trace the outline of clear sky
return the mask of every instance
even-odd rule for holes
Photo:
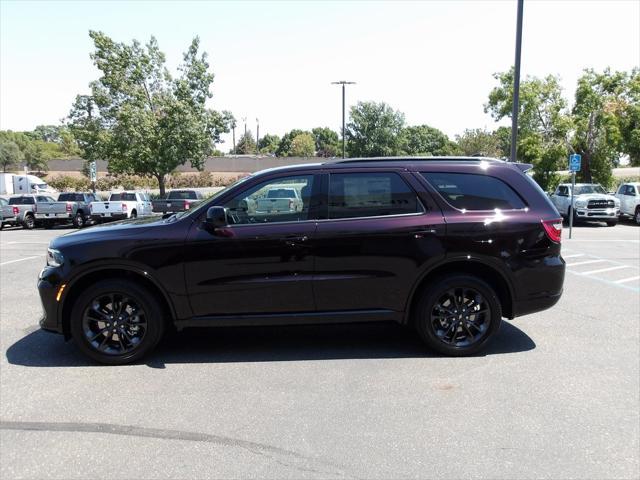
[[[0,1],[0,129],[29,130],[40,124],[56,124],[66,115],[76,94],[88,92],[88,83],[99,76],[88,55],[92,50],[88,29],[101,30],[119,41],[146,40],[153,34],[167,55],[168,68],[173,71],[193,36],[200,36],[215,75],[211,108],[231,110],[239,120],[244,116],[255,134],[255,119],[260,118],[260,133],[282,134],[291,129],[329,126],[339,131],[341,119],[340,89],[329,82],[344,79],[358,82],[347,90],[347,105],[363,100],[384,101],[406,114],[407,124],[429,124],[453,136],[466,128],[495,127],[493,120],[482,109],[495,82],[491,74],[510,68],[514,57],[516,0],[418,1],[207,1]],[[640,63],[640,0],[525,0],[522,63],[522,75],[560,74],[568,99],[572,98],[576,81],[584,68],[629,70]]]

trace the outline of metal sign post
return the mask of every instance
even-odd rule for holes
[[[572,173],[572,183],[570,199],[570,206],[571,204],[569,219],[569,239],[573,238],[572,237],[572,231],[574,215],[574,196],[575,184],[576,172],[580,170],[581,166],[581,155],[577,154],[572,154],[569,158],[569,168]]]
[[[97,170],[97,165],[96,161],[92,161],[89,165],[90,180],[92,184],[92,190],[95,195],[96,192]]]

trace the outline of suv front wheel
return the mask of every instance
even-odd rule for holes
[[[500,302],[493,288],[477,277],[457,274],[441,277],[430,283],[423,292],[414,312],[414,323],[420,336],[430,349],[445,355],[456,356],[471,355],[483,349],[499,329],[502,313]]]
[[[71,316],[71,333],[80,350],[93,359],[103,364],[119,365],[134,362],[152,350],[162,337],[164,330],[164,316],[158,300],[150,291],[128,280],[104,280],[93,285],[83,292],[76,301]]]

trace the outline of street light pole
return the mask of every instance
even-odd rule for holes
[[[256,154],[259,154],[259,120],[260,119],[256,118]]]
[[[332,84],[337,84],[342,86],[342,157],[346,159],[346,148],[345,127],[345,111],[346,107],[345,98],[345,86],[349,84],[354,84],[357,82],[345,81],[340,81],[332,82]]]
[[[515,54],[514,79],[513,94],[512,126],[511,139],[510,162],[516,162],[517,140],[518,114],[519,112],[519,93],[521,56],[522,34],[523,12],[523,6],[524,0],[518,0],[517,9],[516,49]]]

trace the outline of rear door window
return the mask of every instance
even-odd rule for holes
[[[331,174],[329,181],[328,213],[330,219],[399,215],[420,213],[424,211],[419,201],[416,193],[397,173],[391,172],[355,173]]]
[[[423,176],[440,194],[450,205],[461,210],[492,210],[499,209],[503,210],[522,209],[527,206],[520,196],[508,185],[498,178],[485,175],[457,173],[422,172]]]

